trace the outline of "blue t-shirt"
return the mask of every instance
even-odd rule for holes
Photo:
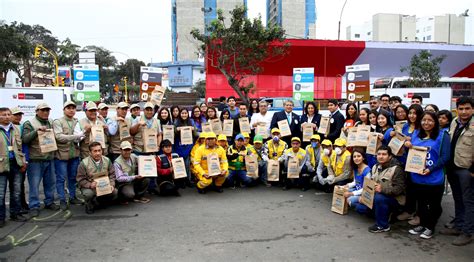
[[[358,172],[358,168],[354,169],[354,178],[356,183],[355,188],[355,190],[359,190],[363,188],[363,184],[365,176],[370,173],[371,169],[368,165],[362,172],[360,175]]]

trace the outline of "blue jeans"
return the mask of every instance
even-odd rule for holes
[[[54,199],[55,183],[54,164],[54,160],[46,160],[42,161],[31,161],[28,165],[27,172],[29,187],[29,205],[30,209],[40,209],[39,192],[39,185],[43,179],[43,185],[45,198],[44,201],[45,206],[53,205]]]
[[[230,185],[231,186],[233,186],[236,178],[240,180],[245,185],[250,185],[253,181],[253,179],[247,176],[247,172],[244,170],[229,170],[229,174],[227,178],[226,179]]]
[[[258,166],[259,178],[262,183],[267,183],[267,163],[263,161],[260,161]]]
[[[69,160],[61,160],[55,159],[54,162],[56,177],[56,190],[58,194],[60,201],[66,202],[65,187],[64,183],[67,177],[67,183],[69,194],[69,199],[74,199],[76,192],[76,182],[77,170],[80,162],[78,158],[74,158]]]
[[[21,202],[20,198],[21,186],[21,176],[19,170],[19,166],[17,165],[15,160],[10,161],[10,171],[8,172],[0,173],[0,219],[1,221],[5,220],[6,214],[6,208],[5,201],[6,197],[7,183],[8,183],[10,194],[10,216],[14,216],[18,215],[21,209]]]
[[[464,233],[469,234],[474,234],[474,179],[471,175],[468,169],[462,169],[453,167],[447,177],[451,187],[454,201],[455,213],[455,227],[460,230]]]
[[[372,211],[365,205],[359,203],[355,204],[356,210],[358,213],[365,214],[372,212],[375,214],[376,224],[381,227],[386,228],[389,226],[389,217],[391,212],[401,207],[394,197],[387,196],[383,194],[375,192],[373,207]]]

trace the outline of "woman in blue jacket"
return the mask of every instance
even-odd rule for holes
[[[173,152],[177,153],[181,157],[183,157],[185,163],[188,179],[186,182],[187,185],[191,187],[192,185],[192,179],[190,171],[190,154],[194,144],[185,145],[181,144],[181,138],[180,127],[193,126],[192,120],[189,118],[189,114],[187,108],[181,108],[179,116],[175,124],[175,139],[173,147]],[[196,131],[196,127],[193,130],[193,137],[196,138],[197,136]],[[195,142],[195,139],[192,140]]]
[[[434,112],[425,112],[421,119],[421,126],[420,130],[413,133],[411,141],[404,142],[408,148],[415,146],[427,147],[428,149],[425,167],[422,174],[410,173],[411,180],[413,184],[416,199],[418,202],[418,214],[420,218],[420,225],[410,230],[409,233],[415,235],[420,235],[421,238],[428,239],[433,237],[434,229],[442,212],[441,202],[444,190],[445,175],[444,166],[448,163],[450,156],[450,140],[449,136],[445,131],[441,133],[438,118]]]

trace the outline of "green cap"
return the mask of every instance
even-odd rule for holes
[[[254,138],[254,143],[263,143],[263,137],[260,135],[256,135]]]

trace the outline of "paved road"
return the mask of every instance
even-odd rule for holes
[[[113,206],[90,215],[85,215],[83,207],[73,207],[70,215],[60,212],[42,211],[40,221],[31,221],[24,223],[8,222],[6,227],[0,230],[0,261],[161,261],[165,260],[188,261],[330,261],[375,261],[474,261],[474,244],[464,247],[455,247],[450,244],[452,237],[436,235],[432,240],[422,240],[407,233],[408,227],[400,222],[393,226],[391,233],[371,234],[367,230],[374,220],[351,212],[344,217],[329,211],[331,195],[296,190],[284,191],[278,188],[258,188],[227,190],[222,194],[211,192],[205,195],[200,195],[192,189],[182,190],[182,197],[152,197],[152,202],[147,204],[132,203],[127,206]],[[447,196],[444,201],[445,212],[439,224],[444,224],[452,213],[452,196]]]

